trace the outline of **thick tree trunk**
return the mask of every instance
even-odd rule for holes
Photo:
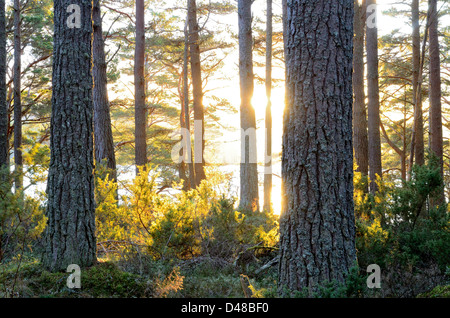
[[[69,264],[76,264],[82,267],[94,265],[96,258],[94,182],[93,113],[92,42],[93,31],[92,24],[92,2],[81,0],[56,0],[54,4],[54,39],[51,129],[51,159],[47,186],[48,202],[47,215],[48,219],[45,234],[45,249],[42,260],[45,267],[53,271],[65,270]],[[75,24],[69,23],[72,15],[66,11],[71,6],[75,21],[79,12],[79,27]]]
[[[367,116],[365,100],[365,91],[364,74],[365,70],[364,59],[364,45],[365,8],[365,4],[360,5],[358,0],[354,0],[354,7],[355,11],[354,18],[354,41],[353,76],[353,90],[354,94],[353,115],[353,138],[355,158],[357,166],[357,171],[362,173],[363,176],[368,176],[368,145]]]
[[[280,238],[279,291],[283,294],[287,291],[302,291],[304,287],[311,292],[317,291],[318,285],[333,280],[343,282],[349,270],[356,260],[355,241],[355,226],[353,198],[352,97],[352,80],[353,0],[328,0],[324,1],[302,0],[287,0],[286,66],[287,70],[287,103],[284,115],[282,164],[283,190],[283,204],[280,225]]]
[[[6,42],[6,27],[5,4],[5,0],[0,0],[0,169],[7,167],[9,159],[8,154],[8,149],[7,132],[9,124],[8,119],[8,112],[6,100]]]
[[[135,52],[134,78],[135,84],[135,161],[137,174],[138,172],[138,167],[141,167],[147,164],[147,149],[146,132],[147,118],[146,103],[145,80],[145,27],[144,0],[136,0],[136,29]]]
[[[197,124],[195,129],[200,129],[200,122],[201,124],[201,131],[195,131],[195,139],[196,137],[194,153],[196,185],[200,185],[201,181],[206,178],[204,168],[205,165],[204,160],[204,154],[205,144],[204,135],[205,129],[204,118],[203,95],[200,55],[199,38],[199,28],[197,20],[197,9],[195,0],[188,0],[188,13],[190,57],[193,92],[193,97],[194,119]],[[201,137],[201,142],[196,139]]]
[[[437,0],[429,0],[429,15],[430,19],[429,38],[430,78],[430,89],[429,93],[430,109],[429,114],[430,148],[431,152],[437,156],[439,160],[439,166],[441,175],[443,178],[443,143],[442,120],[441,97],[440,59],[438,28]],[[434,204],[439,205],[443,204],[445,202],[444,193],[442,192],[439,199],[435,200]]]
[[[21,45],[21,16],[20,0],[14,0],[14,70],[13,74],[14,94],[14,159],[16,176],[15,179],[15,189],[21,189],[23,186],[23,177],[22,175],[23,171],[22,164],[23,166],[22,145],[22,115],[21,92],[21,56],[22,52]]]
[[[110,113],[110,107],[107,88],[107,67],[104,46],[100,0],[94,0],[93,18],[94,24],[93,56],[94,62],[93,66],[94,88],[93,94],[94,110],[94,137],[95,159],[97,164],[105,164],[111,174],[110,179],[117,182],[116,162],[115,155]]]
[[[263,209],[270,212],[271,206],[272,178],[272,115],[271,110],[272,102],[271,104],[272,86],[272,35],[273,31],[272,22],[272,0],[267,0],[267,16],[266,39],[266,90],[267,102],[265,118],[266,136],[265,149],[265,163],[264,186],[264,205]]]
[[[239,210],[244,211],[259,211],[258,175],[257,166],[256,143],[256,121],[254,108],[252,107],[251,100],[253,95],[254,87],[253,61],[252,54],[253,41],[252,36],[252,16],[251,9],[252,1],[240,0],[238,2],[239,30],[239,59],[240,89],[241,103],[240,107],[241,135],[241,152],[240,175],[240,199]]]
[[[375,193],[378,189],[376,182],[377,176],[382,177],[381,148],[380,125],[380,113],[379,90],[378,59],[378,34],[376,22],[373,18],[376,17],[376,0],[367,0],[366,2],[368,11],[366,13],[368,22],[366,25],[366,42],[367,64],[368,110],[368,143],[369,165],[370,189],[371,193]]]

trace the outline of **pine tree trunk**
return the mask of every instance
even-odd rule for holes
[[[94,0],[93,18],[94,24],[93,56],[94,60],[93,68],[94,86],[93,96],[94,108],[94,134],[95,156],[96,164],[100,164],[105,163],[109,171],[111,180],[117,182],[116,162],[115,155],[110,113],[110,107],[107,89],[107,69],[104,46],[100,0]]]
[[[253,61],[252,54],[253,41],[252,34],[252,24],[251,1],[239,0],[238,5],[239,29],[239,59],[240,89],[241,103],[240,107],[241,135],[241,152],[240,175],[240,197],[239,210],[244,211],[259,211],[258,176],[256,154],[256,121],[254,108],[252,107],[251,100],[253,95],[254,87]]]
[[[21,46],[21,21],[20,14],[21,16],[20,0],[14,0],[14,70],[13,74],[14,94],[14,159],[16,176],[15,177],[15,189],[21,189],[23,186],[23,175],[22,177],[23,170],[22,166],[23,164],[23,159],[21,147],[22,147],[22,115],[21,92],[21,55],[22,51]]]
[[[8,149],[7,132],[9,123],[8,118],[8,112],[6,100],[6,59],[7,61],[6,52],[6,27],[5,4],[5,0],[0,0],[0,170],[8,166],[9,157],[8,156]]]
[[[356,260],[355,241],[355,226],[353,198],[352,92],[353,28],[353,0],[330,0],[324,1],[302,0],[287,0],[286,64],[287,72],[287,103],[284,115],[282,164],[283,190],[283,204],[280,222],[280,238],[279,291],[283,294],[287,291],[302,291],[304,287],[311,292],[317,291],[318,285],[333,280],[343,282],[348,272]]]
[[[190,139],[184,141],[188,144],[184,147],[188,152],[186,157],[188,161],[189,173],[189,178],[185,177],[185,178],[188,183],[188,187],[186,189],[196,188],[195,168],[192,155],[191,138],[190,120],[189,101],[189,90],[188,75],[189,71],[188,67],[189,61],[189,37],[188,24],[189,18],[187,15],[184,33],[184,45],[183,78],[183,95],[182,108],[180,116],[181,123],[181,127],[186,129],[187,133],[189,133],[185,137]]]
[[[413,0],[411,9],[412,13],[412,45],[413,67],[413,94],[414,116],[414,121],[413,140],[412,145],[413,149],[412,154],[412,158],[410,158],[410,170],[414,161],[418,165],[424,165],[424,130],[423,123],[422,100],[421,85],[419,84],[421,69],[421,56],[420,23],[419,0]]]
[[[179,177],[183,182],[183,191],[187,191],[191,189],[191,185],[186,172],[186,164],[184,160],[182,160],[179,164],[178,170],[179,172]],[[180,121],[180,125],[181,129],[186,129],[185,111],[185,107],[184,96],[181,96],[181,102]],[[185,147],[181,147],[179,154],[181,158],[185,159],[184,148]],[[183,81],[182,85],[185,86]],[[185,137],[184,135],[183,138]]]
[[[365,9],[365,5],[360,5],[358,0],[354,0],[354,7],[355,11],[354,18],[354,51],[353,65],[354,69],[353,74],[353,90],[354,94],[353,115],[353,138],[355,158],[357,166],[357,171],[361,173],[364,176],[368,176],[368,145],[367,116],[365,100],[365,92],[364,73],[365,69],[364,60],[364,44]]]
[[[51,159],[47,187],[48,201],[47,216],[48,220],[45,232],[45,249],[42,262],[47,269],[54,271],[65,271],[68,265],[75,264],[84,267],[93,265],[96,259],[94,181],[93,116],[92,40],[93,33],[92,22],[92,2],[83,0],[56,0],[54,4],[54,39],[51,129]],[[79,5],[81,27],[69,27],[67,10],[70,5]]]
[[[266,136],[265,164],[264,185],[264,205],[263,210],[270,211],[271,209],[272,175],[272,115],[271,110],[272,102],[271,104],[272,86],[272,35],[273,31],[272,22],[272,0],[267,0],[267,16],[266,39],[266,90],[267,102],[265,118]]]
[[[429,52],[430,66],[429,83],[430,87],[429,96],[430,108],[429,113],[430,149],[432,153],[438,157],[441,176],[443,177],[443,143],[442,120],[441,97],[440,59],[438,31],[438,23],[437,0],[429,0],[429,14],[430,18],[429,37]],[[439,198],[433,203],[437,205],[442,205],[445,201],[444,193],[442,192]]]
[[[381,148],[380,125],[380,112],[379,91],[378,58],[378,35],[376,19],[374,25],[366,23],[366,43],[367,65],[368,108],[368,145],[369,165],[370,191],[374,194],[378,189],[376,182],[377,177],[382,177]],[[376,5],[376,0],[366,0],[367,8],[373,8],[372,5]],[[369,20],[375,15],[376,17],[376,10],[374,11],[366,12],[367,18]]]
[[[182,89],[182,95],[180,99],[181,103],[180,120],[180,125],[181,129],[186,129],[186,115],[185,111],[186,103],[186,93],[187,87],[187,83],[186,77],[187,79],[188,60],[187,62],[188,55],[187,40],[188,42],[187,33],[187,18],[186,20],[184,32],[185,38],[184,56],[183,63],[183,80],[181,81]],[[186,165],[183,159],[179,164],[179,176],[183,183],[183,190],[186,191],[190,189],[191,185],[186,173]],[[181,158],[185,159],[184,148],[185,147],[181,147],[179,154]],[[183,136],[184,139],[187,136]]]
[[[135,158],[136,170],[138,174],[138,168],[147,164],[147,151],[146,130],[147,118],[146,103],[145,80],[145,29],[144,0],[136,0],[136,29],[135,52],[134,78],[135,84]]]
[[[200,185],[201,181],[206,178],[204,168],[205,165],[204,160],[204,152],[205,146],[204,133],[205,131],[204,118],[202,78],[201,69],[199,38],[199,28],[197,20],[197,9],[195,0],[188,0],[188,13],[190,57],[193,92],[193,97],[194,119],[197,124],[196,128],[200,126],[199,123],[201,123],[201,132],[195,132],[195,138],[201,138],[201,142],[197,140],[195,142],[195,147],[194,152],[196,185]]]

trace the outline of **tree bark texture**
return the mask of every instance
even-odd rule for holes
[[[51,159],[47,184],[48,204],[46,215],[48,219],[45,234],[45,249],[42,262],[47,269],[54,271],[65,270],[71,264],[76,264],[82,267],[91,266],[96,260],[94,183],[93,112],[92,44],[93,29],[92,22],[92,1],[84,0],[55,0],[54,5],[54,28],[53,85],[51,124]],[[68,20],[72,13],[66,11],[70,5],[77,5],[80,9],[80,27],[69,27]]]
[[[284,118],[282,162],[283,194],[280,234],[279,290],[281,294],[307,289],[311,292],[317,291],[319,284],[334,280],[343,282],[349,269],[356,262],[353,193],[352,99],[353,21],[353,0],[287,0],[286,33],[287,102]]]
[[[241,98],[240,113],[241,130],[251,135],[246,135],[242,134],[241,139],[240,187],[240,199],[239,210],[244,211],[259,211],[258,174],[256,156],[256,145],[255,138],[251,137],[256,135],[256,124],[255,111],[252,105],[251,100],[253,96],[254,86],[253,61],[252,54],[253,41],[252,34],[252,14],[251,9],[252,1],[242,0],[238,0],[239,34],[239,62],[240,84],[240,94]]]
[[[93,66],[94,88],[93,92],[94,112],[94,137],[95,159],[97,164],[105,163],[109,171],[111,180],[117,182],[116,162],[114,150],[114,144],[111,124],[110,107],[107,89],[107,66],[106,62],[104,44],[102,26],[102,18],[101,13],[100,0],[94,0],[93,16],[94,28],[93,51],[93,56],[94,62]]]
[[[441,99],[440,59],[438,29],[437,0],[429,0],[430,12],[429,46],[430,66],[430,90],[429,94],[430,102],[430,145],[431,151],[439,157],[442,162],[443,149],[442,146],[442,122]]]
[[[16,176],[15,177],[15,189],[21,189],[23,185],[23,179],[22,175],[23,171],[22,167],[23,163],[22,148],[22,114],[21,91],[21,55],[22,51],[21,46],[21,13],[20,0],[14,0],[14,60],[13,73],[14,95],[14,159]]]
[[[6,101],[6,63],[7,59],[6,52],[6,27],[5,4],[5,0],[0,0],[0,169],[6,167],[9,160],[8,151],[7,131],[9,125],[7,104]]]
[[[135,51],[134,79],[135,83],[135,162],[137,171],[138,173],[138,167],[141,167],[147,164],[147,143],[146,136],[147,116],[146,103],[145,80],[145,29],[144,0],[136,0],[136,28]]]

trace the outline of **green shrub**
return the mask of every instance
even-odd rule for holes
[[[443,185],[443,182],[433,157],[429,157],[425,166],[414,166],[411,180],[402,182],[401,187],[397,182],[386,177],[383,181],[379,180],[379,191],[375,196],[367,195],[365,200],[355,201],[355,209],[361,216],[356,218],[356,245],[359,265],[364,268],[371,264],[378,264],[382,270],[386,288],[382,292],[384,296],[407,295],[414,296],[419,291],[441,281],[446,267],[450,264],[450,215],[446,210],[446,206],[435,207],[430,203],[438,197]]]

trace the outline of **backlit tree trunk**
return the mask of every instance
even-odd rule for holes
[[[183,74],[183,94],[182,108],[180,116],[181,127],[186,129],[187,134],[185,142],[187,143],[185,147],[180,151],[186,150],[188,152],[185,157],[187,158],[189,170],[189,178],[187,178],[185,174],[186,170],[184,168],[184,178],[188,183],[185,187],[186,190],[191,189],[196,187],[195,169],[192,155],[191,138],[190,120],[189,101],[189,89],[188,76],[189,70],[188,66],[189,62],[189,33],[188,22],[189,18],[187,15],[184,33],[184,39]],[[184,165],[184,162],[180,163]]]
[[[374,194],[378,189],[376,182],[377,176],[382,178],[381,148],[380,125],[380,112],[379,89],[378,56],[378,36],[376,14],[376,0],[366,0],[367,9],[366,16],[367,20],[366,27],[366,43],[367,65],[368,108],[368,146],[369,166],[370,190]]]
[[[239,210],[244,211],[259,211],[258,174],[256,156],[256,121],[254,108],[252,107],[251,100],[253,96],[254,86],[253,61],[252,54],[253,41],[252,34],[252,16],[251,9],[252,1],[244,0],[238,0],[239,30],[239,58],[240,90],[241,102],[240,109],[241,129],[242,133],[241,138],[240,188],[240,199]]]
[[[46,214],[48,218],[45,234],[45,249],[42,261],[46,268],[53,271],[65,270],[71,264],[76,264],[82,267],[93,265],[96,260],[94,182],[93,112],[92,44],[93,27],[92,22],[92,2],[84,0],[55,0],[54,5],[54,39],[51,129],[51,159],[47,183],[48,205]],[[69,5],[73,13],[67,12]]]
[[[422,78],[421,73],[422,72],[421,65],[421,52],[420,29],[420,23],[419,0],[413,0],[411,8],[412,16],[412,45],[413,67],[413,93],[414,115],[414,126],[412,146],[413,148],[411,152],[412,156],[410,159],[410,167],[414,162],[418,165],[424,165],[424,136],[422,104],[422,99],[421,86],[419,82]]]
[[[271,104],[272,82],[272,0],[267,0],[267,16],[266,39],[266,95],[268,100],[267,102],[265,118],[266,136],[265,149],[265,163],[264,186],[264,205],[263,209],[270,212],[271,206],[272,178],[272,115],[271,110],[272,102]]]
[[[195,0],[188,0],[188,13],[190,60],[191,64],[191,71],[193,91],[193,97],[194,119],[198,125],[193,129],[202,129],[199,131],[195,131],[195,144],[196,146],[194,150],[195,172],[196,185],[200,185],[201,181],[206,178],[204,168],[205,165],[204,160],[204,153],[205,145],[204,134],[205,130],[204,117],[203,94],[200,56],[199,37],[199,28],[197,20],[197,9]],[[201,141],[196,139],[201,138]],[[199,124],[199,123],[201,123],[201,128]]]
[[[440,64],[439,38],[438,31],[438,23],[437,0],[429,0],[429,15],[430,19],[429,36],[430,80],[430,88],[429,95],[430,107],[429,116],[430,146],[431,152],[437,156],[439,160],[439,166],[441,175],[443,178],[443,137],[442,126],[441,91]],[[442,192],[439,199],[435,200],[434,204],[439,205],[443,204],[445,202],[444,193]]]
[[[280,226],[279,290],[283,295],[285,291],[301,291],[305,288],[312,292],[317,290],[319,284],[335,280],[342,283],[356,259],[355,244],[355,225],[353,199],[352,96],[352,80],[353,0],[287,0],[286,31],[287,104],[284,116],[282,166],[283,190],[283,202]]]

